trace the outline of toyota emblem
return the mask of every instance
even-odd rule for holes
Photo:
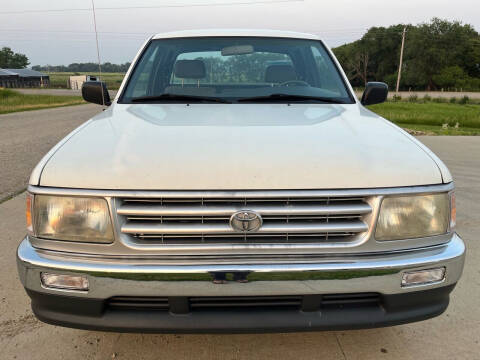
[[[263,221],[260,215],[254,211],[248,210],[242,210],[233,214],[230,219],[230,225],[232,229],[238,232],[254,232],[259,230],[262,225]]]

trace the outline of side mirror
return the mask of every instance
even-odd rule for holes
[[[111,102],[108,90],[106,85],[104,82],[96,81],[88,81],[83,83],[82,88],[82,96],[85,101],[101,105],[110,106]],[[103,96],[101,95],[103,91]]]
[[[362,96],[361,103],[364,105],[371,105],[380,103],[384,102],[387,98],[388,92],[388,85],[382,82],[368,82],[366,86],[365,90]]]

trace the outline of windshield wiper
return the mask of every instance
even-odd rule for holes
[[[131,99],[132,102],[151,102],[167,100],[175,101],[196,102],[207,102],[228,103],[232,103],[229,101],[221,98],[213,97],[209,97],[197,95],[186,95],[178,94],[164,93],[160,95],[136,97]]]
[[[282,101],[286,102],[303,101],[316,101],[326,103],[344,103],[343,101],[333,98],[313,96],[303,95],[289,94],[279,93],[275,93],[270,95],[264,96],[260,96],[241,98],[236,101],[241,102],[261,102]]]

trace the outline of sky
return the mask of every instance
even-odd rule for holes
[[[94,0],[101,57],[102,62],[122,63],[131,61],[146,38],[153,34],[169,31],[190,29],[229,28],[278,29],[313,33],[318,35],[333,47],[359,39],[368,28],[374,26],[387,26],[400,23],[418,24],[436,17],[472,24],[476,30],[480,32],[480,7],[477,0],[364,0],[360,1],[342,0],[329,1],[313,0],[103,0]],[[46,1],[30,0],[0,1],[0,47],[7,46],[18,52],[26,54],[30,60],[30,65],[67,65],[74,62],[97,62],[92,5],[92,0],[52,0]]]

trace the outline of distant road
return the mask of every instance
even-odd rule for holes
[[[427,95],[433,98],[447,98],[449,99],[453,97],[459,99],[465,96],[467,96],[472,99],[480,99],[480,92],[452,92],[430,91],[431,92],[423,91],[410,91],[412,92],[404,91],[400,91],[399,94],[403,99],[407,99],[410,95],[416,95],[420,99]],[[395,90],[390,89],[388,97],[391,98],[395,95]],[[360,98],[362,95],[362,91],[356,91],[357,96]]]
[[[12,89],[14,90],[24,94],[43,94],[63,96],[81,96],[81,90],[63,89],[38,88],[20,88],[16,89]],[[117,90],[109,90],[110,96],[113,98],[116,94]]]
[[[30,174],[33,168],[48,150],[72,130],[102,110],[100,106],[91,104],[22,112],[0,115],[0,201],[25,188]]]

